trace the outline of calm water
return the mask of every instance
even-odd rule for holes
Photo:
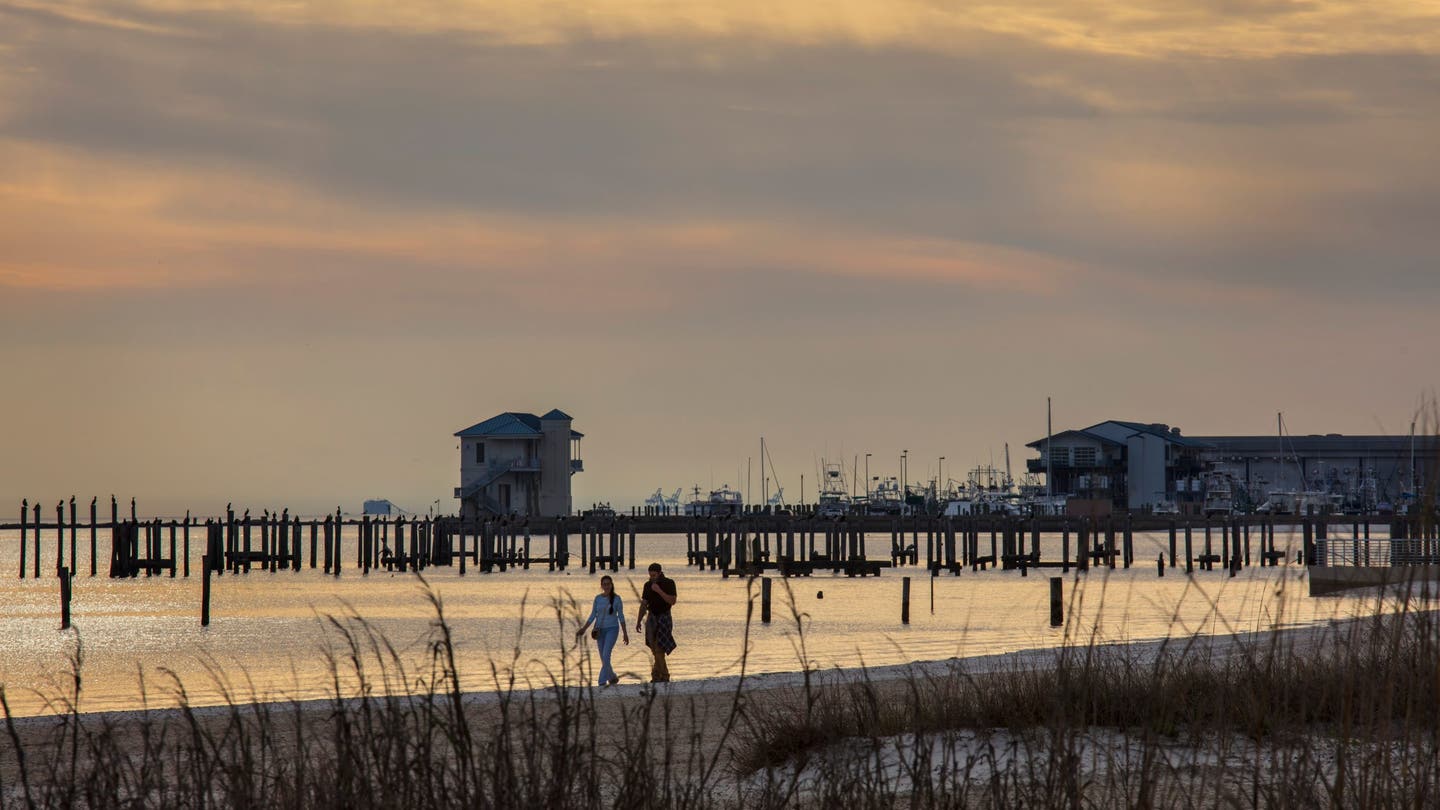
[[[60,631],[53,530],[45,535],[41,580],[18,580],[18,531],[0,532],[0,676],[15,714],[45,713],[45,696],[62,693],[78,643],[83,651],[83,711],[136,708],[144,704],[174,705],[174,672],[195,704],[223,702],[223,691],[272,699],[326,697],[332,683],[326,653],[342,641],[327,617],[361,616],[394,646],[408,666],[423,666],[435,615],[415,574],[361,573],[353,565],[353,535],[348,537],[346,566],[339,580],[312,569],[214,578],[211,626],[199,626],[201,579],[175,578],[106,579],[108,536],[100,531],[101,577],[75,580],[72,631]],[[825,574],[790,581],[810,664],[821,667],[893,664],[1045,647],[1061,642],[1066,630],[1049,628],[1048,577],[1060,572],[985,572],[930,578],[919,568],[902,568],[868,580]],[[1311,624],[1375,610],[1373,597],[1309,599],[1300,567],[1248,568],[1233,579],[1218,570],[1186,578],[1181,567],[1158,579],[1153,561],[1168,539],[1159,534],[1136,536],[1136,567],[1064,577],[1070,636],[1108,641],[1143,640],[1190,632],[1219,633]],[[598,578],[576,570],[565,573],[540,570],[458,576],[458,569],[432,568],[426,574],[451,624],[464,685],[474,689],[493,688],[492,663],[541,685],[561,670],[561,646],[574,644],[576,618],[598,590]],[[676,632],[679,648],[670,661],[674,679],[738,674],[746,648],[747,605],[754,599],[747,672],[798,670],[800,637],[784,583],[775,581],[773,624],[759,624],[759,585],[685,568],[683,535],[639,537],[636,569],[615,575],[632,628],[632,645],[616,647],[615,668],[632,681],[648,674],[649,656],[633,630],[636,598],[649,562],[660,561],[677,583]],[[912,576],[911,625],[900,624],[902,575]],[[889,535],[871,535],[866,548],[873,558],[888,556]],[[81,570],[89,574],[88,533],[81,531]],[[1047,559],[1059,557],[1059,537],[1041,542]],[[1299,547],[1298,535],[1278,531],[1279,544]],[[199,543],[192,543],[192,572],[199,574]],[[578,663],[588,681],[591,663]]]

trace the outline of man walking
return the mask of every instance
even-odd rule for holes
[[[670,680],[666,658],[677,646],[673,637],[673,622],[671,610],[677,598],[675,582],[663,574],[662,565],[653,562],[648,569],[649,579],[642,593],[636,627],[637,632],[643,629],[646,646],[650,649],[654,657],[652,669],[652,683],[664,683]]]

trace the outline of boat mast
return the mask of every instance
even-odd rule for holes
[[[1415,430],[1416,422],[1412,420],[1410,432],[1410,468],[1411,476],[1410,489],[1414,499],[1418,502],[1419,490],[1416,479],[1417,479],[1415,460]]]
[[[1052,478],[1052,450],[1051,445],[1052,439],[1051,398],[1047,396],[1047,428],[1046,451],[1046,485],[1047,507],[1050,505],[1050,501],[1053,497]]]

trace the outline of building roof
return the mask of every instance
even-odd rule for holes
[[[573,417],[558,409],[553,409],[540,418],[542,421],[555,420],[561,420],[572,421]]]
[[[1071,429],[1055,433],[1049,438],[1056,440],[1074,436],[1081,436],[1092,439],[1104,444],[1119,446],[1123,443],[1101,434],[1091,432],[1087,430]],[[1045,444],[1046,439],[1042,438],[1026,444],[1026,447],[1039,448]]]
[[[515,437],[538,436],[542,434],[541,418],[530,413],[512,412],[505,412],[455,433],[455,437]],[[556,419],[553,415],[559,413],[566,419],[571,418],[556,410],[546,415],[543,419]],[[582,438],[584,434],[571,430],[571,438]]]
[[[1196,447],[1208,447],[1209,443],[1203,440],[1182,436],[1178,428],[1171,428],[1167,425],[1130,422],[1117,420],[1110,420],[1111,422],[1131,429],[1139,433],[1145,433],[1163,438],[1170,442],[1181,446]]]
[[[1084,429],[1063,431],[1052,435],[1052,439],[1077,435],[1093,439],[1105,444],[1120,445],[1125,443],[1115,437],[1116,430],[1105,431],[1106,426],[1117,426],[1132,435],[1141,433],[1161,438],[1168,442],[1184,447],[1207,448],[1212,446],[1208,441],[1182,436],[1178,430],[1163,424],[1140,423],[1117,420],[1107,420]],[[1026,444],[1028,448],[1041,448],[1047,440],[1042,438]]]

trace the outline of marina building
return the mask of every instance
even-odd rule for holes
[[[572,429],[572,417],[557,408],[540,417],[530,413],[505,412],[455,433],[460,442],[460,485],[454,489],[463,516],[472,517],[485,515],[557,517],[572,514],[571,476],[584,470],[579,448],[583,434]]]
[[[1067,512],[1078,515],[1103,515],[1115,510],[1171,511],[1197,515],[1213,505],[1216,490],[1224,490],[1226,510],[1329,511],[1385,512],[1409,507],[1433,485],[1440,470],[1440,437],[1364,435],[1250,436],[1184,436],[1179,428],[1164,424],[1111,420],[1077,430],[1068,430],[1026,444],[1039,454],[1026,462],[1031,474],[1050,474],[1051,492],[1068,497]]]
[[[1192,491],[1190,482],[1200,477],[1206,469],[1201,454],[1209,445],[1182,435],[1180,429],[1157,423],[1144,423],[1110,420],[1083,429],[1063,431],[1025,445],[1038,451],[1040,458],[1027,460],[1027,470],[1033,474],[1050,474],[1050,490],[1056,495],[1068,496],[1066,511],[1078,515],[1106,515],[1115,510],[1158,509],[1172,504],[1184,512],[1204,496],[1200,491]]]

